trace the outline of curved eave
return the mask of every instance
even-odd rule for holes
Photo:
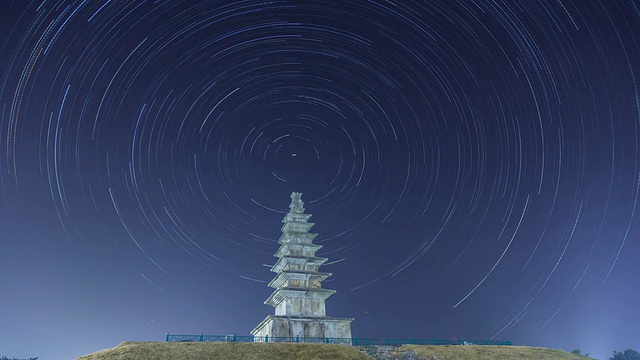
[[[303,214],[305,213],[299,214],[295,214],[287,213],[283,219],[282,221],[283,223],[288,222],[306,222],[311,218],[312,214]]]
[[[304,233],[309,232],[311,228],[315,225],[315,223],[301,222],[285,222],[281,229],[282,232],[287,232],[287,231]]]
[[[276,307],[283,301],[287,298],[302,298],[306,297],[307,293],[314,293],[315,297],[320,299],[325,300],[334,294],[337,290],[323,289],[311,289],[303,290],[295,288],[281,288],[275,290],[264,303],[264,304]]]
[[[290,247],[297,247],[306,248],[307,251],[310,251],[315,253],[316,251],[323,247],[322,245],[310,244],[287,243],[282,245],[274,255],[275,257],[279,257],[281,258],[285,256],[291,256],[289,251],[285,252],[285,248],[286,249]],[[303,249],[299,249],[303,251],[305,250]],[[297,256],[298,255],[293,255],[293,256]]]
[[[320,266],[329,260],[326,258],[298,256],[288,255],[280,258],[273,266],[271,270],[272,271],[277,273],[283,270],[284,267],[289,264],[303,264],[315,266]]]
[[[295,233],[297,237],[302,238],[307,242],[299,243],[301,244],[308,244],[312,242],[318,235],[317,233],[307,233],[299,232]],[[286,241],[286,240],[291,237],[291,233],[283,233],[283,235],[279,238],[278,243],[283,244],[288,244],[293,242]]]
[[[320,283],[332,275],[331,273],[326,273],[303,271],[284,271],[279,273],[274,278],[268,285],[269,287],[278,288],[287,280],[308,280],[312,278],[316,278]],[[301,289],[308,289],[313,290],[316,288],[298,288]]]

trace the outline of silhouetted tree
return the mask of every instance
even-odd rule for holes
[[[640,353],[632,348],[629,348],[621,352],[614,351],[613,357],[612,357],[608,360],[640,360]]]
[[[572,350],[571,353],[574,354],[575,354],[588,357],[589,355],[589,353],[585,353],[583,354],[581,350],[578,348],[579,349]]]

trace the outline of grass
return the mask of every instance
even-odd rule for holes
[[[182,343],[164,342],[124,342],[116,347],[104,350],[78,358],[77,360],[172,360],[180,359],[201,360],[225,359],[232,360],[269,360],[320,359],[369,360],[367,356],[354,347],[342,345],[295,343],[196,343],[186,342]],[[429,360],[545,360],[585,360],[589,358],[554,349],[517,346],[436,346],[404,345],[399,348],[416,354],[416,359]]]
[[[186,342],[182,343],[162,342],[124,342],[116,347],[104,350],[78,358],[78,360],[172,360],[180,359],[199,360],[227,359],[232,360],[261,360],[280,359],[284,360],[317,359],[368,360],[366,356],[354,347],[343,345],[292,343],[194,343]]]
[[[409,345],[403,345],[402,348],[411,351],[423,359],[434,360],[507,360],[515,359],[522,360],[586,360],[591,358],[586,357],[566,352],[562,350],[545,348],[518,346],[431,346]]]

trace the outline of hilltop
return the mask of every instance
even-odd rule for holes
[[[387,346],[365,347],[356,347],[341,345],[301,343],[203,343],[187,342],[183,343],[163,342],[125,342],[115,347],[99,351],[79,358],[76,360],[174,360],[178,359],[199,360],[221,359],[230,360],[271,360],[325,359],[360,360],[383,359],[462,360],[585,360],[589,358],[554,349],[519,346],[439,346],[404,345],[397,347]]]

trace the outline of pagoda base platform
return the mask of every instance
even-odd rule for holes
[[[300,317],[269,315],[258,326],[251,331],[252,335],[259,337],[280,338],[293,338],[297,337],[304,338],[352,338],[350,324],[354,320],[350,318],[316,317]]]

